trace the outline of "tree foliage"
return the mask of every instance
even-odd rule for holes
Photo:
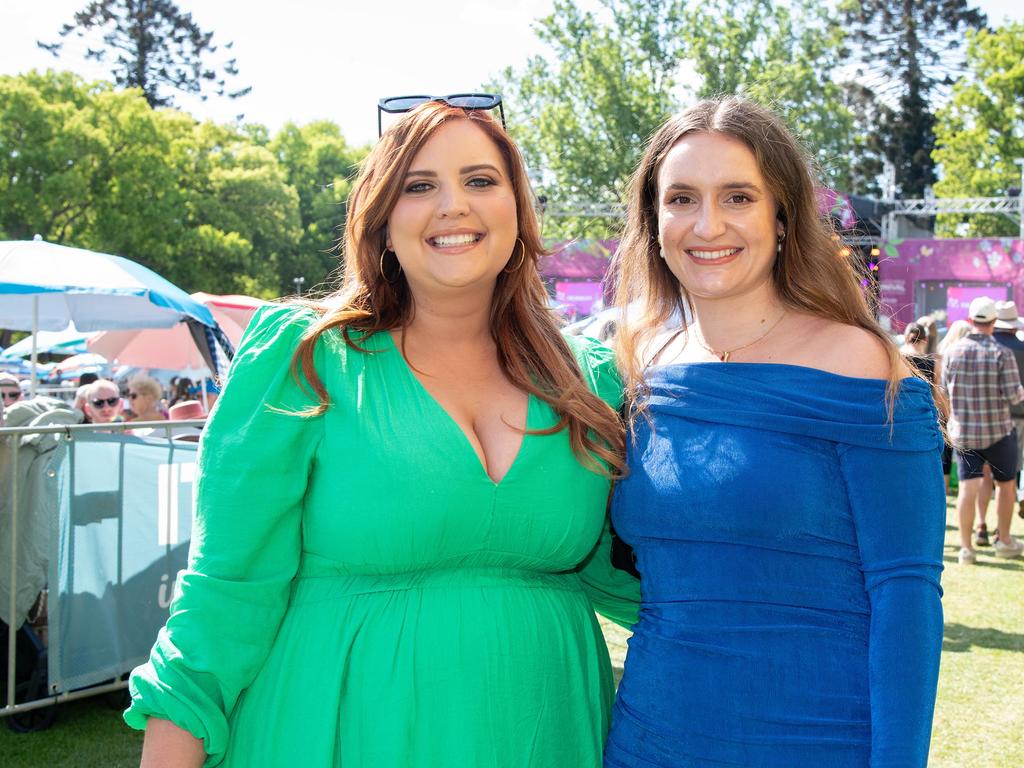
[[[167,91],[179,91],[206,99],[211,88],[217,96],[236,98],[249,93],[250,88],[229,90],[227,80],[238,75],[237,62],[232,58],[218,66],[207,63],[218,50],[212,41],[213,33],[204,31],[170,0],[94,0],[74,15],[73,23],[65,24],[59,32],[61,39],[73,35],[86,41],[101,41],[95,48],[90,44],[86,49],[86,58],[108,65],[116,84],[126,88],[140,88],[151,107],[170,106],[174,101]],[[38,42],[38,46],[58,56],[63,48],[64,42]]]
[[[826,8],[810,0],[794,0],[785,4],[771,0],[712,0],[698,5],[678,0],[600,0],[600,10],[584,11],[572,0],[556,0],[551,14],[537,22],[536,31],[549,53],[531,58],[522,70],[507,69],[498,85],[508,97],[514,132],[531,167],[542,173],[540,188],[552,208],[571,207],[574,202],[618,203],[647,139],[686,99],[685,74],[691,68],[699,79],[694,96],[741,93],[778,109],[816,155],[830,183],[845,187],[853,180],[849,148],[856,143],[852,111],[845,105],[843,89],[832,81],[832,73],[840,61],[843,34]],[[561,236],[602,236],[614,232],[620,223],[613,219],[570,216],[546,221],[546,233]]]
[[[936,128],[937,147],[933,155],[935,162],[942,165],[943,179],[935,185],[936,193],[944,197],[995,197],[1007,195],[1011,187],[1021,187],[1021,167],[1015,164],[1015,159],[1024,158],[1024,23],[1015,22],[992,31],[983,30],[968,35],[967,56],[968,76],[953,86],[951,100],[938,112]],[[938,218],[937,231],[942,236],[982,236],[1001,235],[1016,236],[1019,232],[1018,223],[1002,216],[974,216],[967,218],[949,215]]]
[[[530,57],[522,71],[505,70],[500,88],[507,94],[512,131],[523,150],[530,168],[544,174],[538,189],[553,209],[578,201],[615,204],[621,200],[626,182],[641,153],[645,140],[673,110],[681,24],[681,3],[676,0],[601,0],[609,18],[603,21],[593,12],[583,10],[570,0],[555,0],[553,12],[536,23],[536,34],[548,47],[551,55]],[[545,234],[601,235],[615,226],[614,220],[571,217],[547,220]]]
[[[700,81],[695,93],[700,99],[723,94],[741,94],[777,110],[814,155],[827,183],[848,190],[855,179],[851,169],[851,151],[857,144],[853,112],[847,104],[844,90],[834,79],[836,68],[840,65],[844,34],[827,5],[811,0],[792,0],[788,4],[771,0],[712,0],[692,6],[685,14],[686,57],[692,61]]]
[[[885,157],[895,165],[897,192],[904,197],[922,197],[925,188],[935,181],[935,170],[931,155],[935,140],[932,101],[941,89],[952,84],[962,71],[962,44],[967,30],[984,28],[986,17],[980,11],[970,8],[967,0],[846,0],[842,5],[843,18],[850,33],[850,60],[856,64],[865,91],[883,104],[873,109],[879,118],[874,130],[874,143],[883,148]]]
[[[332,272],[337,265],[337,249],[344,227],[345,205],[361,159],[368,151],[367,147],[356,148],[348,145],[336,124],[326,121],[317,121],[304,126],[287,123],[266,146],[286,172],[286,181],[297,192],[299,212],[303,227],[298,248],[283,269],[290,270],[293,275],[306,277],[308,287],[311,277],[316,282]]]
[[[324,280],[337,263],[332,247],[335,227],[343,223],[348,177],[364,150],[349,148],[333,124],[289,125],[272,138],[263,127],[198,123],[190,115],[174,110],[152,110],[138,90],[115,90],[110,83],[86,83],[70,73],[31,73],[16,77],[0,77],[0,232],[9,239],[29,239],[36,233],[49,240],[123,255],[144,264],[187,290],[278,296],[293,291],[292,278],[302,275],[309,287]]]

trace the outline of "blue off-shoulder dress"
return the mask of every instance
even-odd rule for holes
[[[917,378],[902,380],[891,423],[884,403],[886,381],[844,377],[809,368],[776,364],[700,363],[655,367],[649,377],[648,413],[637,418],[637,440],[629,447],[629,473],[614,493],[612,519],[619,536],[634,548],[641,577],[642,607],[630,642],[605,755],[606,768],[670,768],[774,765],[780,768],[910,768],[926,765],[942,643],[941,573],[945,515],[940,430],[928,386]]]

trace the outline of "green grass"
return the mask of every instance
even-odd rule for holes
[[[54,725],[48,730],[25,734],[14,733],[7,728],[5,723],[0,723],[0,763],[7,768],[137,768],[141,754],[142,733],[131,730],[123,723],[120,712],[112,707],[103,695],[60,705]]]
[[[930,763],[931,768],[1019,765],[1024,757],[1024,560],[998,561],[982,548],[977,566],[963,567],[956,565],[957,541],[953,507],[949,508],[943,581],[946,626]],[[60,705],[55,725],[47,731],[17,735],[0,723],[0,764],[7,768],[133,768],[138,765],[143,735],[124,726],[120,716],[101,696]],[[621,668],[628,634],[619,627],[602,621],[614,665]],[[1014,516],[1014,534],[1024,537],[1024,523]],[[990,529],[994,523],[994,512],[989,519]]]
[[[957,566],[956,557],[959,548],[954,510],[951,505],[948,516],[945,557],[946,568],[943,574],[945,629],[939,687],[933,732],[930,767],[939,768],[958,768],[962,766],[1010,766],[1024,763],[1024,560],[998,560],[991,555],[991,548],[979,548],[978,564],[974,566]],[[1012,531],[1018,537],[1024,536],[1024,521],[1015,515]],[[991,509],[988,520],[990,530],[994,528],[995,512]]]

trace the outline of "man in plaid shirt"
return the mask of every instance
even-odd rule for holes
[[[949,350],[943,363],[942,383],[950,399],[949,435],[955,447],[959,482],[957,505],[961,543],[958,560],[962,565],[977,562],[971,539],[975,506],[985,463],[989,464],[996,484],[997,532],[993,551],[997,557],[1016,558],[1024,554],[1024,544],[1010,536],[1018,459],[1017,436],[1011,416],[1010,406],[1024,400],[1024,391],[1014,356],[1010,350],[998,344],[992,337],[997,314],[995,302],[986,296],[973,300],[968,311],[973,331]]]

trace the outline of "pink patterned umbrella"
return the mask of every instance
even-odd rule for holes
[[[187,326],[180,324],[171,328],[112,331],[99,334],[87,342],[89,350],[119,364],[145,368],[154,368],[171,370],[202,369],[207,366]],[[215,319],[232,343],[237,347],[247,324],[253,313],[266,302],[248,296],[216,296],[197,292],[192,297],[209,308]]]

